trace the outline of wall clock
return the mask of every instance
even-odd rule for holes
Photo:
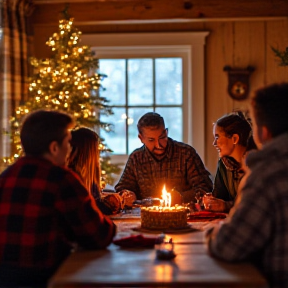
[[[229,66],[225,66],[223,70],[227,72],[228,72],[228,93],[233,99],[238,100],[242,100],[247,99],[247,98],[249,94],[249,78],[251,73],[255,70],[253,66],[249,66],[245,69],[235,68],[234,69]]]

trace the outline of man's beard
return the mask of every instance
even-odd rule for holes
[[[160,149],[156,148],[154,148],[153,151],[152,151],[155,156],[163,156],[165,154],[166,150],[165,148]],[[161,152],[159,153],[155,152],[157,153],[154,152],[157,151]]]

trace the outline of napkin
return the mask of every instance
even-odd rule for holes
[[[137,247],[148,248],[154,248],[155,240],[156,242],[157,237],[145,237],[141,234],[137,234],[139,235],[131,235],[131,236],[118,239],[117,239],[112,242],[116,245],[127,248],[133,248]]]
[[[190,213],[190,215],[188,215],[188,223],[190,219],[191,221],[195,220],[199,220],[203,219],[204,220],[211,219],[222,218],[226,218],[227,214],[218,212],[204,211],[200,211],[196,212]]]

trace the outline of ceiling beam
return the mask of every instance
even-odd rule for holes
[[[288,0],[81,0],[70,0],[69,7],[69,14],[75,18],[75,23],[86,25],[113,23],[143,23],[166,22],[171,21],[175,22],[196,21],[209,21],[243,19],[265,19],[283,17],[288,17]],[[53,24],[60,19],[61,12],[64,8],[67,2],[63,0],[34,0],[35,4],[35,9],[33,15],[33,20],[34,24],[45,25],[49,25]]]

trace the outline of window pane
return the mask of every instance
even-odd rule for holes
[[[106,98],[110,101],[110,105],[125,105],[125,95],[126,91],[125,82],[125,59],[100,59],[99,62],[99,72],[108,76],[102,80],[101,84],[107,91],[101,91],[101,96]]]
[[[182,103],[182,58],[157,58],[155,61],[155,66],[156,98],[156,104],[166,105],[164,104],[181,105]]]
[[[105,140],[105,143],[114,151],[113,154],[130,154],[134,150],[142,146],[142,144],[138,137],[137,123],[141,116],[148,112],[155,110],[163,116],[167,127],[169,128],[169,136],[174,139],[179,141],[183,141],[183,128],[182,101],[183,97],[182,80],[182,58],[148,58],[134,59],[103,59],[99,60],[100,67],[99,72],[108,76],[101,82],[106,91],[101,91],[101,96],[106,97],[110,102],[113,108],[114,115],[106,116],[101,116],[101,120],[110,123],[114,124],[114,131],[110,132],[100,131],[101,135]],[[128,118],[124,112],[128,110]],[[125,133],[128,128],[128,134]]]
[[[153,63],[152,59],[129,59],[128,62],[128,105],[152,105],[153,101]]]
[[[138,137],[138,132],[137,125],[138,121],[145,113],[153,111],[153,110],[152,106],[151,108],[129,108],[128,113],[130,122],[130,124],[128,120],[128,154],[129,154],[135,150],[135,149],[140,147],[143,145]]]
[[[159,107],[155,109],[155,112],[159,113],[164,119],[166,128],[168,128],[168,136],[178,141],[183,141],[183,123],[182,108],[178,107],[161,108]]]
[[[113,131],[109,132],[103,131],[103,129],[101,129],[100,134],[100,136],[104,138],[106,143],[109,148],[113,150],[113,154],[126,154],[126,118],[125,109],[123,108],[113,108],[114,115],[104,116],[106,115],[101,115],[101,121],[109,123],[112,123],[114,127]]]

